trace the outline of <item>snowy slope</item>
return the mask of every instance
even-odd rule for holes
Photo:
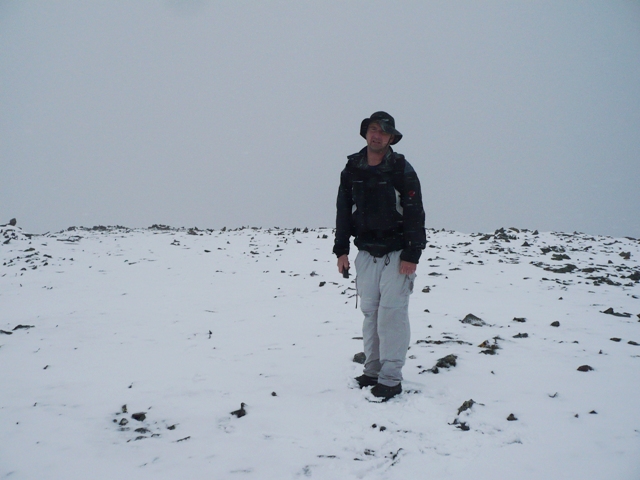
[[[361,351],[361,314],[355,307],[353,277],[346,281],[336,271],[331,229],[241,229],[233,231],[108,227],[80,228],[36,237],[6,225],[0,232],[0,478],[23,479],[203,478],[436,479],[640,479],[640,263],[639,240],[509,229],[475,235],[429,230],[429,246],[423,254],[411,303],[412,343],[405,371],[404,394],[386,403],[374,403],[368,391],[354,388],[353,377],[362,372],[352,355]],[[433,369],[439,359],[455,354],[455,367]],[[484,322],[483,327],[461,322],[470,313]],[[245,416],[232,415],[244,405]]]

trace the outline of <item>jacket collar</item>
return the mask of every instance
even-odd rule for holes
[[[365,170],[369,168],[366,151],[367,147],[365,147],[358,152],[349,156],[348,157],[349,163],[356,168]],[[395,160],[396,154],[390,146],[378,168],[380,172],[381,171],[389,171],[393,170],[393,165]]]

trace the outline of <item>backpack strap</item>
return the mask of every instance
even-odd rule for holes
[[[403,154],[396,154],[392,174],[392,182],[395,189],[402,195],[404,188],[404,175],[406,160]]]

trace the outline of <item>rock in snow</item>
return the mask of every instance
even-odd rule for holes
[[[233,415],[237,417],[238,418],[244,417],[247,413],[246,408],[245,410],[246,405],[245,403],[241,403],[240,409],[236,410],[231,412],[231,415]]]
[[[480,318],[470,313],[469,313],[461,320],[459,320],[463,323],[468,324],[475,326],[481,327],[487,325],[487,323],[485,322]]]

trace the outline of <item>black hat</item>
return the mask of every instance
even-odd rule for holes
[[[399,131],[395,129],[395,122],[393,117],[387,113],[382,111],[379,111],[372,114],[369,118],[365,118],[361,123],[360,134],[363,138],[366,138],[366,133],[370,123],[373,122],[378,123],[383,131],[394,136],[394,138],[390,145],[394,145],[402,139],[402,135]]]

